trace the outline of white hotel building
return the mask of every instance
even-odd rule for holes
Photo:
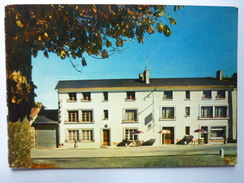
[[[158,146],[166,144],[176,144],[186,135],[192,135],[195,140],[202,138],[205,144],[223,143],[225,138],[228,140],[237,140],[237,108],[236,104],[237,100],[237,96],[236,85],[229,82],[222,78],[221,71],[217,72],[217,78],[149,78],[149,70],[145,70],[145,72],[139,75],[139,79],[120,79],[59,81],[56,87],[59,98],[59,144],[64,147],[74,147],[74,143],[80,148],[96,148],[105,146],[114,147],[124,140],[145,142],[151,139],[155,139],[154,146]],[[193,131],[200,128],[206,130],[207,133],[200,134]],[[169,133],[163,134],[158,132],[163,129],[167,129]],[[144,132],[140,134],[133,134],[135,130]]]

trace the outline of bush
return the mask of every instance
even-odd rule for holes
[[[31,168],[31,159],[30,155],[31,149],[31,138],[30,125],[29,121],[25,121],[23,122],[17,121],[19,122],[8,122],[8,134],[9,140],[8,138],[9,154],[9,164],[11,168]]]

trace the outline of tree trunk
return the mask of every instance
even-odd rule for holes
[[[8,16],[5,20],[6,50],[6,66],[7,88],[7,94],[8,116],[8,134],[9,138],[8,142],[9,152],[9,163],[10,167],[19,168],[31,168],[31,159],[30,155],[31,147],[30,121],[29,118],[31,109],[34,105],[34,86],[32,80],[31,52],[31,47],[29,43],[18,38],[16,38],[16,33],[18,30],[12,25],[16,22]],[[12,73],[17,73],[14,78]],[[16,101],[16,98],[21,99]]]
[[[23,41],[19,39],[15,39],[12,35],[17,35],[13,33],[15,31],[11,25],[12,24],[11,20],[5,20],[6,42],[6,64],[7,86],[7,94],[8,116],[8,121],[12,121],[14,122],[19,120],[23,121],[24,118],[29,116],[31,108],[34,104],[34,86],[32,80],[32,76],[31,53],[31,49],[30,45],[27,41]],[[25,77],[27,82],[31,87],[29,92],[23,92],[19,93],[16,91],[16,87],[17,83],[8,77],[15,71],[18,72]],[[13,102],[13,97],[20,96],[24,99],[20,102]],[[20,84],[24,91],[25,91],[27,87],[25,84]]]

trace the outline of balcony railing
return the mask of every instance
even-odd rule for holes
[[[78,101],[75,99],[67,99],[67,103],[74,103]]]
[[[136,98],[125,98],[126,103],[127,102],[131,102],[136,101]]]
[[[165,96],[164,95],[163,100],[173,100],[173,97],[171,96]]]
[[[81,102],[91,102],[93,100],[90,98],[85,98],[81,99]]]
[[[71,124],[84,123],[94,123],[94,119],[93,121],[71,121],[65,120],[64,123],[68,124],[66,123]]]
[[[202,96],[202,100],[211,100],[212,98],[212,96]]]
[[[222,95],[217,95],[216,98],[216,100],[222,100],[226,99],[226,96]]]
[[[176,120],[176,117],[175,116],[172,116],[168,117],[160,117],[159,119],[160,121],[167,120]]]
[[[122,123],[138,123],[139,121],[137,119],[133,120],[128,120],[124,119],[123,118]]]
[[[208,119],[229,119],[229,116],[205,116],[207,117],[203,116],[199,116],[198,119],[203,119],[201,120]]]

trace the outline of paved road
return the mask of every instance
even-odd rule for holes
[[[237,146],[234,144],[228,144],[226,145],[211,145],[195,146],[191,145],[186,146],[182,145],[174,145],[155,147],[134,147],[112,148],[86,149],[32,149],[31,155],[33,163],[38,164],[50,165],[56,168],[117,168],[154,167],[178,167],[201,166],[225,166],[226,162],[219,155],[220,149],[224,149],[224,153],[231,155],[237,155]]]
[[[73,149],[32,149],[31,154],[31,158],[72,158],[93,157],[130,157],[153,156],[162,156],[171,155],[169,156],[178,155],[218,155],[220,150],[220,149],[224,149],[225,154],[237,155],[237,144],[227,144],[225,145],[186,145],[188,146],[180,145],[168,145],[157,147],[133,147],[111,148],[85,149],[79,149],[81,148]]]

